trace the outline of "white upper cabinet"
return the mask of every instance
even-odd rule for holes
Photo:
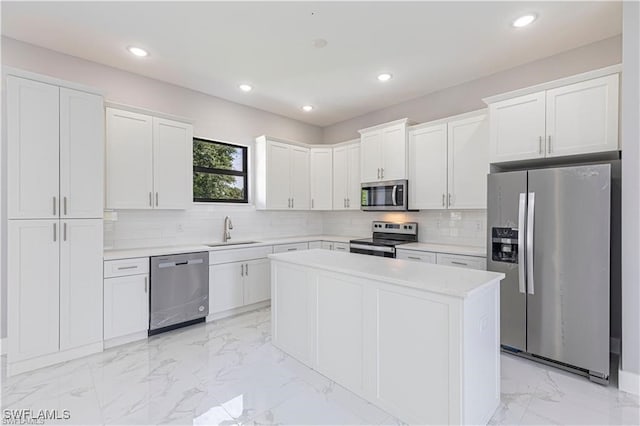
[[[59,283],[60,261],[59,241],[60,235],[59,220],[10,220],[8,226],[8,244],[10,248],[7,252],[8,280],[8,333],[9,339],[8,362],[10,363],[53,353],[59,350],[59,301],[60,292]]]
[[[186,209],[192,203],[192,158],[193,130],[190,124],[114,108],[107,108],[106,134],[107,138],[107,194],[106,207],[114,209]]]
[[[406,155],[407,149],[407,127],[408,119],[404,119],[364,129],[359,131],[361,135],[361,182],[371,182],[385,180],[407,179],[407,159]]]
[[[8,218],[13,219],[26,218],[43,219],[59,217],[59,87],[13,76],[7,76],[7,116],[8,157],[7,161],[8,173]]]
[[[487,114],[474,112],[459,116],[411,127],[409,133],[409,208],[414,209],[486,209],[486,176],[489,171],[488,148],[489,142]]]
[[[193,131],[191,125],[170,120],[153,117],[153,167],[154,197],[154,207],[162,209],[185,209],[192,202],[193,196],[192,171],[193,157]]]
[[[512,161],[544,157],[545,115],[545,92],[540,92],[495,103],[489,106],[490,118],[490,144],[491,162],[497,162]]]
[[[356,140],[351,143],[333,148],[333,210],[360,210],[360,141]]]
[[[486,209],[487,191],[487,175],[489,171],[489,133],[488,118],[486,114],[448,122],[448,177],[447,181],[448,193],[448,207],[458,209]]]
[[[102,96],[9,75],[7,81],[8,190],[8,218],[13,219],[84,218],[101,218],[103,213],[104,163],[104,113]]]
[[[408,185],[409,193],[409,209],[446,209],[447,177],[447,123],[441,124],[416,126],[409,129],[409,181]]]
[[[289,209],[302,210],[310,210],[310,149],[303,146],[267,139],[266,135],[256,139],[256,186],[255,201],[257,209],[285,210]]]
[[[113,209],[151,209],[153,205],[153,142],[152,117],[138,113],[110,108],[106,108],[106,162],[107,166],[106,177],[107,194],[106,199],[106,207]]]
[[[308,210],[310,206],[310,196],[309,192],[310,188],[310,149],[296,146],[291,146],[290,181],[291,208],[297,210]]]
[[[103,214],[104,198],[103,194],[104,182],[104,108],[102,96],[65,88],[60,88],[60,217],[65,218],[101,218]]]
[[[618,149],[618,107],[619,103],[618,94],[619,81],[618,74],[604,77],[549,90],[546,94],[547,108],[546,113],[547,157],[607,151],[613,151]]]
[[[332,172],[333,168],[332,166],[333,160],[332,156],[333,152],[331,148],[311,148],[310,153],[310,186],[311,210],[331,210],[332,206]]]
[[[490,118],[490,161],[494,163],[613,151],[619,150],[618,133],[619,111],[619,76],[617,73],[579,81],[583,76],[575,76],[563,80],[574,82],[569,84],[560,85],[562,81],[545,84],[543,90],[511,98],[504,99],[505,95],[499,95],[500,100],[488,99]]]
[[[103,222],[99,219],[72,219],[61,221],[60,254],[60,349],[65,350],[103,341]]]

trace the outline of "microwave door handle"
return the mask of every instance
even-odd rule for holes
[[[397,190],[398,186],[396,185],[394,185],[392,191],[392,202],[393,206],[397,206]]]

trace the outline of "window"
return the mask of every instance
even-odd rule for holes
[[[247,147],[197,138],[193,139],[193,194],[195,202],[217,202],[248,203],[247,153]]]

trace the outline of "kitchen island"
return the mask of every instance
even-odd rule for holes
[[[272,318],[273,344],[296,359],[409,424],[486,424],[500,403],[499,315],[499,284],[504,274],[317,249],[300,252],[271,254]]]

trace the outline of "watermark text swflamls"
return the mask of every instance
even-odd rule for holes
[[[7,425],[41,425],[48,421],[68,420],[71,418],[70,414],[70,410],[46,409],[35,410],[27,409],[3,409],[2,424]]]

